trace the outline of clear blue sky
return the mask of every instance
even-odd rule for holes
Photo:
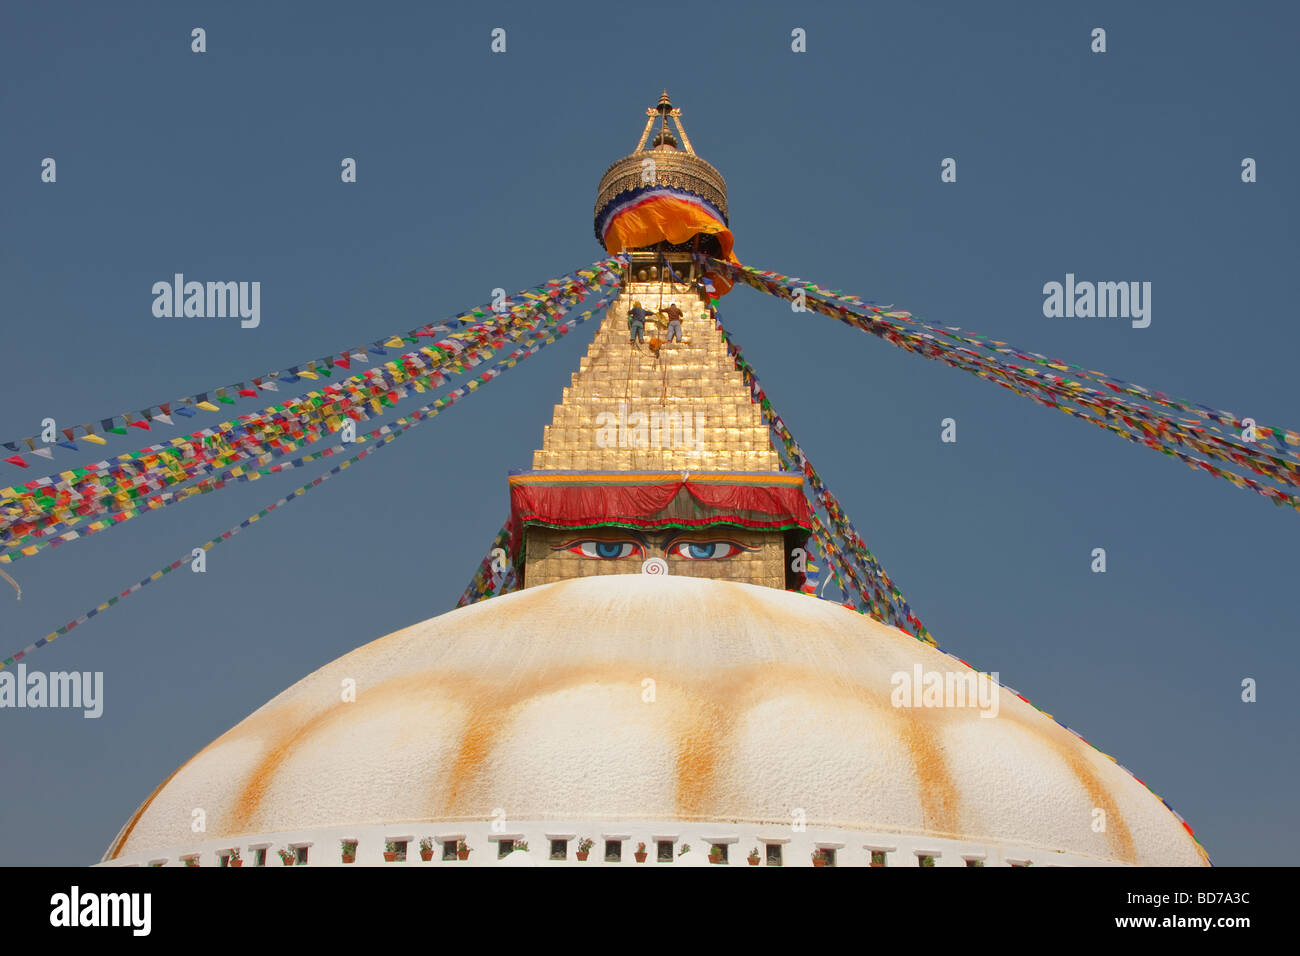
[[[162,4],[7,4],[0,33],[0,430],[5,438],[98,418],[252,376],[438,318],[599,258],[590,217],[600,173],[635,145],[646,109],[667,86],[697,149],[727,176],[737,252],[744,262],[830,285],[1268,423],[1300,427],[1295,381],[1297,221],[1297,8],[1287,4],[962,3]],[[1288,700],[1299,665],[1293,602],[1300,515],[972,377],[740,287],[724,301],[724,315],[790,426],[941,646],[1001,678],[1136,772],[1188,820],[1218,864],[1292,863],[1300,852],[1296,809],[1298,716]],[[451,608],[507,510],[506,470],[525,466],[594,329],[585,329],[208,556],[207,574],[173,574],[28,659],[34,669],[104,671],[105,713],[0,710],[0,864],[94,862],[132,811],[179,764],[290,683],[357,645]],[[0,657],[24,646],[303,483],[298,471],[185,503],[13,566],[24,599],[0,586]],[[1082,279],[1152,281],[1153,324],[1044,318],[1041,286],[1070,272]],[[172,275],[262,282],[262,323],[152,317],[151,285]],[[359,183],[339,183],[342,157],[357,158]],[[1109,573],[1090,573],[1092,548],[1107,548]],[[1108,53],[1089,53],[1090,30],[1107,29]],[[939,442],[942,418],[958,419],[958,443]],[[958,183],[940,183],[942,158],[958,159]],[[189,52],[193,26],[207,28],[207,53]],[[1258,183],[1240,182],[1242,157],[1258,160]],[[1242,678],[1258,679],[1258,703],[1240,702]],[[57,159],[58,183],[39,182],[43,157]],[[489,32],[507,29],[507,53],[491,55]],[[790,52],[792,28],[807,30],[807,53]]]

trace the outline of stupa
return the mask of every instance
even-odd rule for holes
[[[122,828],[101,860],[104,865],[494,865],[769,865],[840,866],[1199,865],[1209,861],[1180,818],[1128,771],[1012,692],[925,642],[840,605],[801,593],[800,552],[812,527],[801,475],[783,472],[758,408],[729,355],[708,303],[726,287],[695,254],[732,259],[725,180],[695,153],[677,110],[664,92],[632,153],[611,165],[599,185],[594,225],[606,250],[627,254],[624,282],[556,409],[530,467],[508,477],[518,590],[434,617],[359,647],[294,684],[192,757],[154,790]],[[196,807],[203,809],[204,832],[192,828]]]

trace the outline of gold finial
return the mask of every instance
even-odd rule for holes
[[[667,146],[673,149],[678,149],[678,141],[671,131],[665,123],[651,144],[654,147]]]

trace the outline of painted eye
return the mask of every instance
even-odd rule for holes
[[[726,540],[704,542],[682,541],[673,543],[668,550],[668,554],[692,560],[718,560],[732,557],[740,553],[757,549],[748,548]]]
[[[641,545],[634,541],[583,540],[574,542],[566,547],[567,551],[584,557],[607,560],[624,558],[641,554]]]

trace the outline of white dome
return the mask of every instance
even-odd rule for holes
[[[536,867],[538,864],[531,856],[529,852],[519,850],[515,850],[499,860],[497,865],[508,867]]]
[[[207,839],[236,842],[256,834],[419,821],[482,821],[506,807],[512,821],[582,820],[616,829],[619,821],[722,821],[785,829],[801,810],[809,826],[1032,847],[1139,865],[1200,865],[1205,857],[1173,812],[1122,767],[1007,690],[1000,693],[992,720],[972,706],[896,707],[890,700],[899,674],[973,672],[954,658],[854,611],[801,594],[737,583],[678,576],[604,575],[536,587],[443,614],[376,640],[326,665],[280,694],[186,762],[146,800],[109,848],[105,862],[185,844],[195,806],[206,811]],[[694,841],[689,857],[705,862],[709,846]],[[342,700],[347,680],[356,681],[355,702]],[[1098,810],[1105,811],[1105,832],[1093,830]]]

